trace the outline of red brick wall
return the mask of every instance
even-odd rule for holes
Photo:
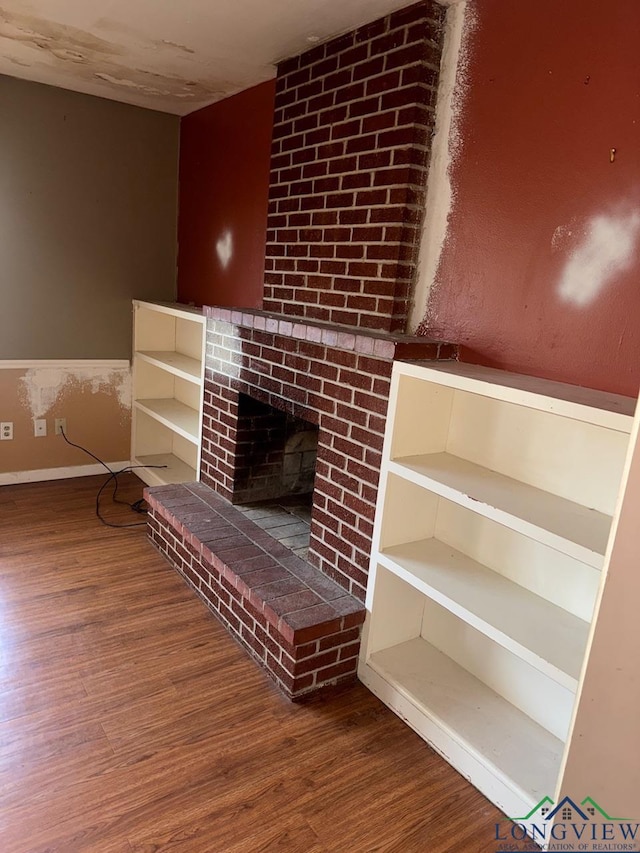
[[[443,8],[430,0],[398,12],[280,64],[278,71],[271,163],[264,308],[279,313],[386,331],[404,331],[415,273],[440,60]]]
[[[202,482],[229,500],[233,500],[238,466],[238,399],[241,392],[319,426],[319,432],[309,562],[358,598],[364,601],[392,363],[395,358],[453,358],[457,349],[449,344],[429,342],[426,338],[399,338],[275,318],[259,313],[234,312],[224,309],[209,308],[201,473]]]

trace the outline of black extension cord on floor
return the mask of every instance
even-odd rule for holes
[[[117,498],[119,484],[118,477],[123,474],[128,473],[140,468],[164,468],[168,466],[127,466],[118,471],[114,471],[102,460],[89,450],[82,446],[71,441],[66,435],[63,428],[61,434],[66,443],[84,452],[105,468],[109,475],[97,492],[95,509],[97,518],[106,526],[116,529],[129,528],[146,525],[146,521],[122,524],[115,524],[105,519],[100,512],[100,499],[107,486],[113,481],[114,486],[111,502],[129,506],[132,511],[141,514],[147,514],[144,497],[132,503]]]

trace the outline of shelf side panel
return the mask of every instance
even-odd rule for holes
[[[195,320],[188,320],[178,317],[176,320],[175,350],[189,357],[201,362],[202,358],[202,344],[205,331],[203,322]]]
[[[393,545],[428,538],[434,535],[438,508],[438,497],[433,493],[404,479],[393,474],[387,474],[383,499],[383,510],[380,528],[380,548],[384,549]]]
[[[173,396],[180,402],[199,413],[201,406],[202,389],[198,385],[184,380],[176,376]]]
[[[379,650],[419,637],[422,624],[424,608],[424,597],[395,575],[380,566],[375,570],[375,584],[374,595],[375,609],[369,620],[365,653],[368,656]]]
[[[449,388],[410,377],[399,375],[397,379],[397,403],[393,424],[390,455],[394,458],[422,453],[443,451],[446,446],[453,396],[454,392]]]
[[[136,305],[134,316],[134,350],[174,350],[176,341],[176,324],[175,319],[171,314],[157,311],[141,305]]]

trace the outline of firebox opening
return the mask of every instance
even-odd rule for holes
[[[299,556],[307,558],[319,430],[316,425],[240,393],[239,399],[235,473],[234,480],[233,503],[251,519]]]

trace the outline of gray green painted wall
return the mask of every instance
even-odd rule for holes
[[[131,353],[131,298],[174,301],[176,290],[176,239],[179,121],[177,117],[0,75],[0,359],[89,358],[129,358]]]

